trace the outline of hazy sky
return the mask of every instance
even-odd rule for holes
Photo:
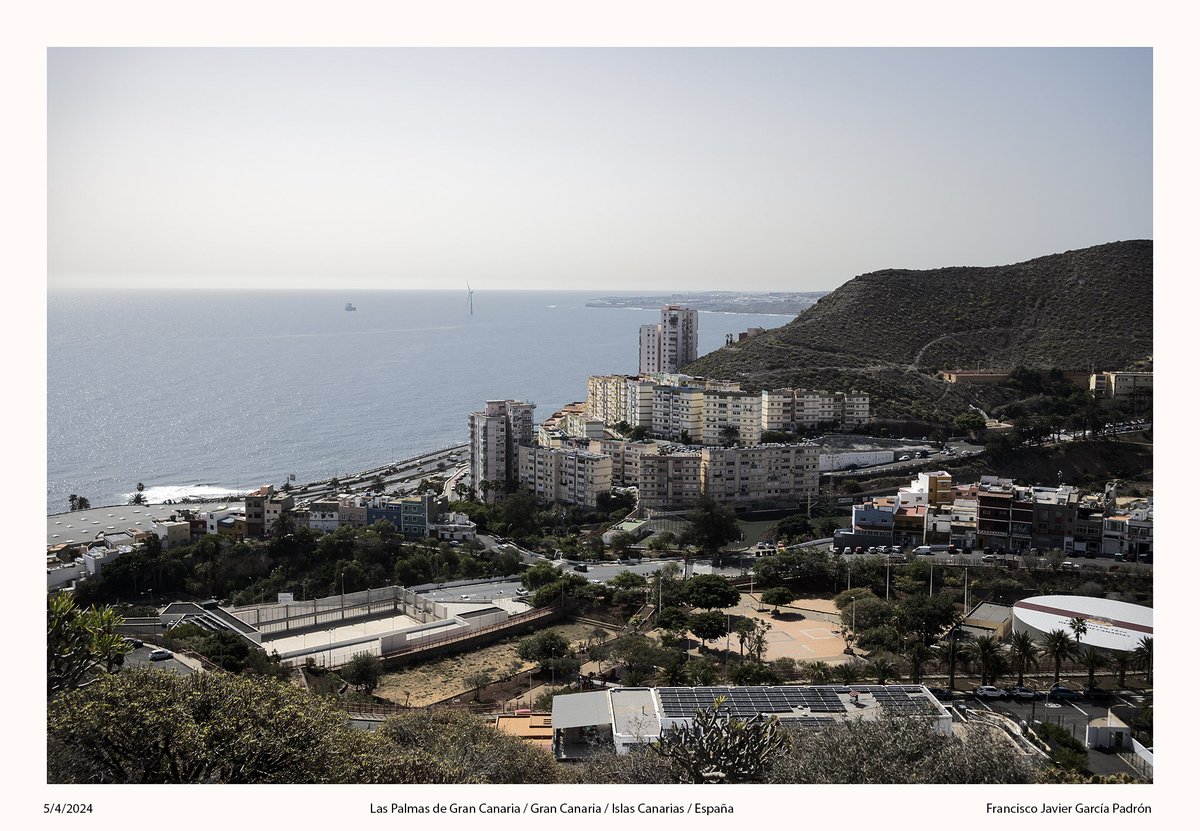
[[[875,269],[999,264],[1120,239],[1152,238],[1152,54],[1150,49],[59,49],[50,49],[48,83],[49,284],[389,288],[550,288],[818,290]]]

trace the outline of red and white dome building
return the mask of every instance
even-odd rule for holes
[[[1028,598],[1013,605],[1013,632],[1027,632],[1037,639],[1056,630],[1062,630],[1072,634],[1071,619],[1082,618],[1087,624],[1087,630],[1080,640],[1081,645],[1116,652],[1130,652],[1136,649],[1143,638],[1153,636],[1153,608],[1135,604],[1101,598],[1069,595],[1050,595]]]

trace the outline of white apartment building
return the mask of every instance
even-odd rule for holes
[[[678,372],[681,367],[698,359],[698,314],[696,310],[672,304],[662,306],[659,324],[642,325],[639,330],[639,373],[671,372]]]
[[[782,431],[813,430],[825,425],[833,425],[852,428],[869,421],[869,395],[854,390],[850,393],[821,391],[795,388],[781,388],[761,391],[761,425],[763,430]]]
[[[575,504],[595,509],[600,494],[610,492],[613,484],[612,472],[613,462],[612,457],[576,448],[554,448],[534,446],[519,446],[518,450],[520,486],[543,501]]]
[[[470,413],[468,419],[470,465],[470,484],[477,494],[483,495],[482,481],[515,482],[518,478],[518,461],[516,451],[517,446],[533,444],[533,404],[514,400],[489,400],[482,411]]]
[[[703,491],[721,504],[760,507],[788,507],[809,505],[817,497],[819,478],[819,447],[814,444],[759,444],[747,447],[705,447],[701,452],[701,481]]]

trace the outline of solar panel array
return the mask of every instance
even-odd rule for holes
[[[806,709],[813,713],[844,713],[845,706],[835,687],[778,686],[774,687],[711,687],[689,688],[676,687],[658,688],[658,695],[666,718],[691,718],[696,712],[710,709],[716,697],[725,697],[720,712],[741,718],[748,718],[761,713],[790,713],[797,709]]]
[[[829,685],[821,686],[703,687],[668,687],[656,688],[665,718],[691,718],[699,711],[708,711],[719,696],[724,698],[721,713],[740,718],[750,718],[757,714],[792,713],[798,710],[814,714],[846,713],[845,697],[856,691],[860,697],[859,701],[864,704],[873,699],[875,704],[889,712],[912,712],[937,711],[937,705],[930,701],[921,686],[907,685],[858,685],[850,686]],[[802,724],[813,716],[807,715],[795,720]],[[824,723],[818,717],[816,723]]]

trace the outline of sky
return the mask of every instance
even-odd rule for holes
[[[877,269],[1003,264],[1121,239],[1152,238],[1152,50],[1148,48],[284,48],[51,48],[47,57],[48,287],[410,288],[680,290],[823,291]]]

